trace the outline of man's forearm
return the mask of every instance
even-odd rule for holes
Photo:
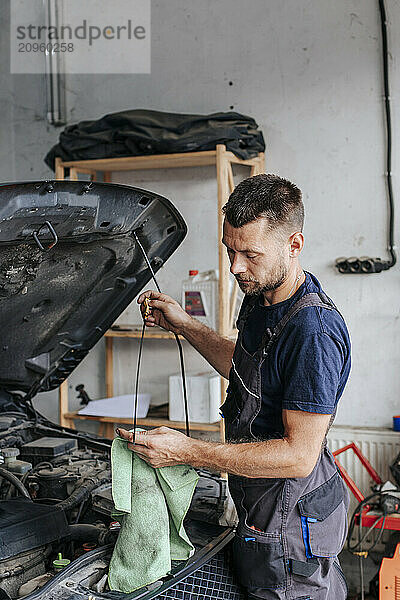
[[[192,319],[189,326],[185,328],[182,333],[185,338],[210,364],[219,374],[228,379],[235,345],[233,341],[224,338],[211,329],[206,326],[195,319]]]
[[[307,453],[306,457],[302,451],[291,444],[289,440],[284,438],[258,442],[231,444],[210,443],[199,440],[194,441],[188,460],[189,464],[198,468],[205,468],[249,478],[306,477],[314,468],[316,460],[313,453]]]

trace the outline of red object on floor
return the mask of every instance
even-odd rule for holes
[[[354,481],[340,463],[337,458],[339,455],[348,450],[352,450],[356,455],[371,477],[377,484],[382,484],[383,481],[368,460],[353,442],[333,452],[336,464],[346,484],[359,503],[363,501],[365,497]],[[370,506],[366,505],[363,509],[361,515],[361,523],[363,527],[371,527],[375,522],[375,528],[380,529],[382,525],[383,515],[378,521],[379,513],[370,512]],[[384,529],[400,531],[400,514],[393,514],[386,517]],[[360,514],[355,522],[358,524]]]
[[[393,558],[383,558],[379,572],[379,600],[400,600],[400,544],[398,544],[395,551]],[[359,503],[363,501],[365,497],[350,476],[338,461],[337,456],[348,450],[353,450],[373,480],[378,484],[383,484],[381,478],[357,446],[353,443],[351,443],[333,453],[335,457],[335,461],[346,484]],[[356,517],[356,523],[360,524],[364,527],[373,527],[381,529],[384,516],[372,511],[370,505],[365,505],[361,512]],[[400,531],[400,514],[387,515],[383,525],[383,530],[389,530]]]

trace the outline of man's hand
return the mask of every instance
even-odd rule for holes
[[[136,432],[135,440],[135,444],[129,443],[128,448],[132,450],[154,468],[185,464],[189,464],[193,456],[194,448],[196,441],[180,432],[166,427],[162,427],[144,432]],[[117,430],[118,435],[129,442],[133,442],[133,433],[121,428]]]
[[[156,291],[147,290],[138,297],[137,301],[141,306],[142,315],[144,316],[145,306],[144,302],[147,297],[149,301],[148,305],[151,310],[151,315],[146,318],[146,325],[150,327],[157,325],[168,331],[178,334],[183,334],[185,330],[193,320],[182,308],[179,303],[167,295]]]

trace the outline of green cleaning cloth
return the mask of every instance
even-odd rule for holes
[[[127,448],[127,441],[117,437],[113,440],[111,452],[112,478],[112,492],[115,509],[112,515],[118,517],[121,528],[110,562],[108,580],[110,589],[128,593],[158,580],[171,570],[171,560],[186,560],[194,553],[194,548],[185,531],[183,521],[188,510],[198,479],[196,471],[191,467],[185,465],[157,468],[152,467]]]

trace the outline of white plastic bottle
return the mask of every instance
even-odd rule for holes
[[[186,312],[211,328],[216,330],[218,315],[218,271],[211,270],[200,273],[196,270],[190,270],[188,279],[182,282],[182,306]]]

